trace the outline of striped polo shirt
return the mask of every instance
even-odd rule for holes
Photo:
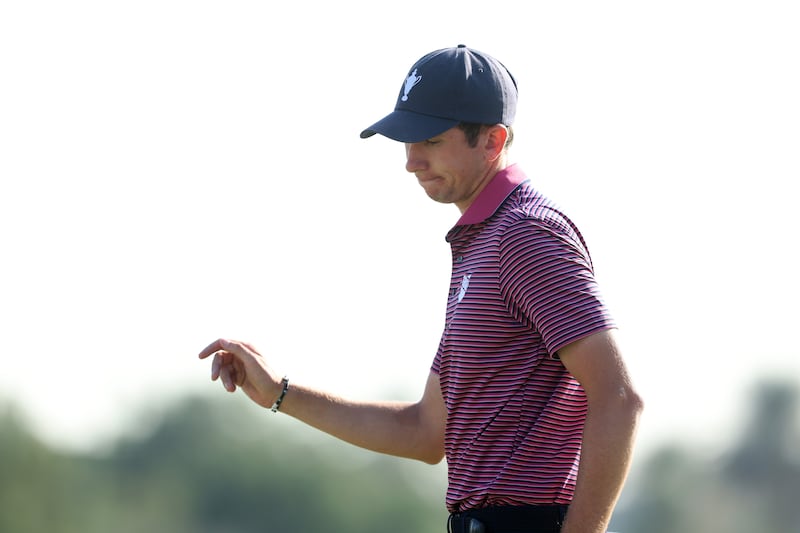
[[[556,354],[560,348],[594,332],[615,327],[596,284],[588,248],[577,228],[553,203],[533,188],[518,166],[512,165],[495,176],[446,236],[452,251],[452,271],[445,326],[431,370],[438,373],[448,415],[444,442],[448,468],[447,508],[451,513],[491,505],[568,504],[573,496],[587,406],[584,390],[566,370]]]

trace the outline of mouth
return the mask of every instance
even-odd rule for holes
[[[438,176],[434,176],[416,175],[418,181],[421,185],[427,183],[429,183],[440,179]]]

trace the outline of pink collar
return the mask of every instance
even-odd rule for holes
[[[458,221],[456,225],[468,225],[482,222],[492,215],[513,190],[521,183],[527,179],[526,174],[515,164],[513,164],[498,172],[479,194],[467,210]]]

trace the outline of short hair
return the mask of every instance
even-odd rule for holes
[[[479,136],[483,129],[493,126],[488,124],[471,123],[467,122],[460,122],[457,127],[464,132],[467,142],[470,147],[475,147]],[[506,126],[508,132],[508,136],[506,140],[505,147],[507,150],[511,145],[514,138],[513,130],[511,126]]]

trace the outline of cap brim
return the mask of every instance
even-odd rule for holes
[[[414,143],[423,141],[436,136],[459,124],[459,121],[450,119],[425,115],[403,110],[396,110],[360,133],[360,138],[367,138],[379,134],[394,140],[406,143]]]

